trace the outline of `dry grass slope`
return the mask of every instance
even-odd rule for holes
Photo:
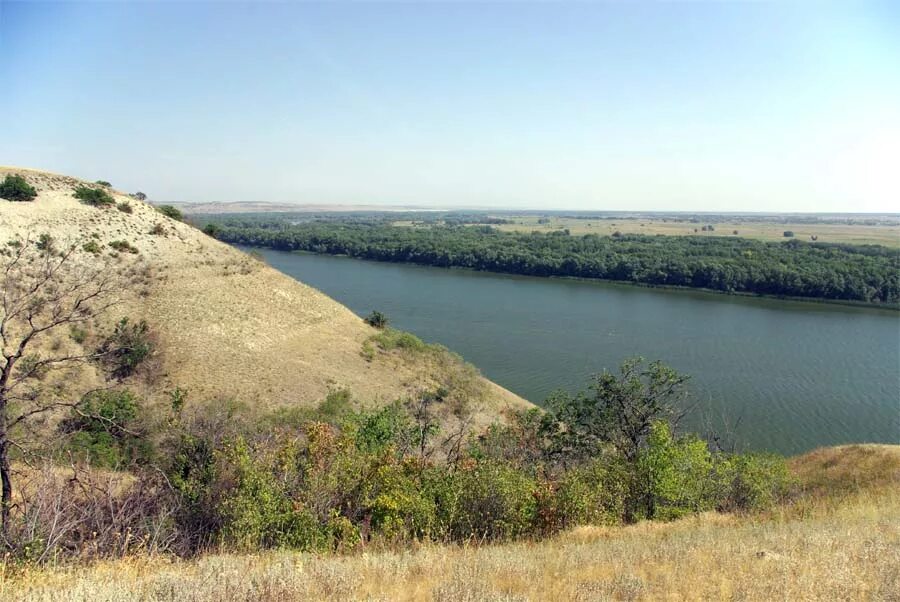
[[[431,546],[408,552],[379,552],[343,557],[276,552],[259,555],[222,555],[181,562],[165,560],[126,560],[83,567],[31,572],[0,583],[0,598],[28,601],[75,600],[178,600],[204,602],[319,600],[437,600],[445,601],[526,600],[900,600],[900,446],[849,446],[819,450],[791,461],[804,494],[799,501],[767,515],[742,517],[709,513],[670,523],[643,523],[629,527],[581,528],[544,542],[468,548]],[[826,481],[840,493],[818,488]]]
[[[143,263],[149,277],[109,319],[128,316],[147,319],[159,336],[161,351],[153,385],[143,392],[150,396],[179,385],[195,400],[235,399],[257,407],[274,407],[292,404],[314,405],[335,388],[348,388],[356,399],[377,403],[388,402],[469,372],[460,362],[418,358],[411,354],[381,352],[369,361],[361,352],[364,342],[376,332],[345,307],[316,290],[293,279],[183,223],[165,217],[151,206],[112,189],[116,202],[129,201],[132,213],[85,206],[72,197],[72,188],[83,183],[74,178],[25,169],[0,167],[0,179],[8,173],[20,173],[40,191],[36,200],[29,203],[0,202],[0,241],[48,232],[61,243],[97,240],[106,253],[112,252],[107,243],[124,239],[139,251],[134,258]],[[525,405],[524,400],[478,376],[468,379],[467,397],[476,410],[478,422],[494,417],[504,407]],[[97,375],[87,374],[80,377],[89,380]]]

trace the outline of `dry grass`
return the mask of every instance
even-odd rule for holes
[[[765,516],[747,517],[709,513],[670,523],[646,523],[620,528],[580,528],[544,542],[478,547],[425,546],[414,551],[321,557],[287,552],[274,552],[257,555],[212,555],[193,561],[148,559],[101,563],[94,566],[27,572],[0,582],[0,598],[13,600],[173,600],[223,602],[251,600],[442,600],[446,601],[519,600],[900,600],[900,491],[895,467],[900,463],[900,447],[852,446],[820,450],[792,461],[803,486],[822,461],[844,466],[855,492],[839,499],[814,497]],[[859,480],[850,467],[862,455],[870,462],[859,471],[875,468],[876,478]],[[841,486],[837,470],[828,477]]]
[[[776,223],[747,221],[714,223],[715,230],[711,232],[702,232],[701,227],[706,224],[683,221],[652,219],[606,219],[588,220],[552,217],[547,224],[539,224],[537,216],[512,216],[516,223],[492,226],[502,230],[526,232],[539,231],[544,233],[568,228],[573,235],[594,234],[609,235],[617,231],[626,234],[697,236],[734,236],[733,231],[737,230],[740,237],[771,241],[781,241],[790,240],[782,236],[785,230],[793,231],[797,240],[810,241],[812,236],[817,236],[818,242],[865,244],[878,244],[900,248],[900,226],[892,225],[805,224],[801,223]]]
[[[395,358],[384,356],[368,362],[359,352],[363,344],[375,331],[345,307],[325,295],[206,235],[191,226],[166,218],[149,205],[112,191],[117,202],[129,200],[133,213],[87,207],[72,198],[72,189],[80,180],[38,171],[0,167],[0,178],[9,172],[22,174],[40,191],[34,203],[0,203],[0,243],[16,235],[51,233],[59,242],[96,240],[106,254],[110,240],[126,240],[139,251],[128,257],[142,263],[148,274],[145,284],[109,317],[111,322],[124,315],[146,319],[159,337],[161,351],[153,385],[140,392],[146,396],[162,398],[161,393],[177,386],[188,390],[191,400],[237,399],[255,407],[314,406],[334,388],[348,388],[356,399],[380,403],[411,395],[419,389],[423,380],[441,380],[433,362],[424,362],[415,357]],[[523,399],[478,377],[484,386],[473,387],[475,412],[486,417],[509,405],[528,405]],[[162,224],[166,235],[149,234],[157,224]]]

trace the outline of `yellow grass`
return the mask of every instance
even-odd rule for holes
[[[900,463],[900,447],[852,446],[822,450],[794,460],[792,466],[802,483],[824,464],[844,466],[829,478],[849,478],[853,493],[839,499],[816,497],[765,516],[747,517],[709,513],[671,523],[648,523],[616,528],[583,527],[543,542],[479,547],[426,546],[407,552],[364,553],[347,557],[275,552],[253,555],[210,555],[194,561],[143,559],[101,563],[94,566],[31,571],[0,582],[0,600],[182,600],[220,602],[251,600],[446,600],[898,600],[900,592],[900,493],[896,470]],[[850,468],[857,458],[868,458],[877,475],[869,479]]]
[[[538,224],[536,216],[502,216],[513,220],[517,223],[492,226],[502,230],[526,232],[538,231],[547,232],[568,229],[574,235],[592,234],[609,235],[617,231],[626,234],[697,236],[734,236],[733,231],[737,230],[739,237],[771,241],[785,241],[784,230],[794,231],[796,240],[809,241],[814,234],[819,242],[863,244],[876,244],[895,247],[900,246],[900,225],[866,225],[779,223],[744,221],[713,223],[715,231],[704,233],[701,229],[704,223],[655,219],[603,219],[589,220],[551,217],[548,224]]]

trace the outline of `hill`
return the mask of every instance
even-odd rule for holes
[[[900,446],[852,445],[818,450],[790,460],[799,491],[794,500],[766,514],[745,516],[710,512],[667,523],[648,522],[616,527],[580,527],[547,540],[492,546],[425,546],[415,551],[364,553],[347,557],[279,552],[248,555],[219,555],[184,561],[134,559],[30,572],[4,582],[0,575],[0,591],[22,600],[180,600],[229,602],[235,600],[507,600],[893,600],[900,588]]]
[[[163,215],[153,206],[111,188],[107,189],[117,203],[129,203],[130,212],[84,205],[72,196],[76,186],[88,184],[75,178],[33,170],[0,167],[0,179],[11,173],[21,174],[39,192],[34,202],[0,202],[0,241],[50,234],[60,245],[97,241],[105,254],[114,254],[108,243],[123,240],[136,250],[133,259],[147,275],[140,286],[127,291],[121,303],[106,316],[106,328],[121,317],[146,320],[158,341],[152,385],[143,390],[151,398],[175,387],[186,389],[193,400],[237,400],[257,407],[315,406],[333,390],[346,389],[361,403],[382,404],[452,382],[458,395],[451,407],[467,406],[478,423],[495,417],[506,406],[528,406],[524,400],[480,376],[476,370],[448,352],[436,348],[384,350],[375,345],[376,353],[363,353],[378,332],[345,307],[320,292],[278,272],[258,260],[213,239],[189,225]],[[100,377],[87,366],[77,378],[96,381]]]

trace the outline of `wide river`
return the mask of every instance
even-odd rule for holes
[[[660,360],[691,376],[690,389],[699,406],[690,420],[692,428],[738,424],[736,438],[741,448],[797,453],[819,446],[856,442],[900,442],[900,312],[684,291],[659,290],[612,283],[523,277],[266,250],[261,251],[270,265],[338,300],[362,316],[377,308],[388,315],[393,326],[410,331],[425,340],[443,344],[480,368],[485,376],[539,405],[555,389],[575,391],[587,386],[591,375],[604,369],[615,370],[623,359],[636,355]]]

